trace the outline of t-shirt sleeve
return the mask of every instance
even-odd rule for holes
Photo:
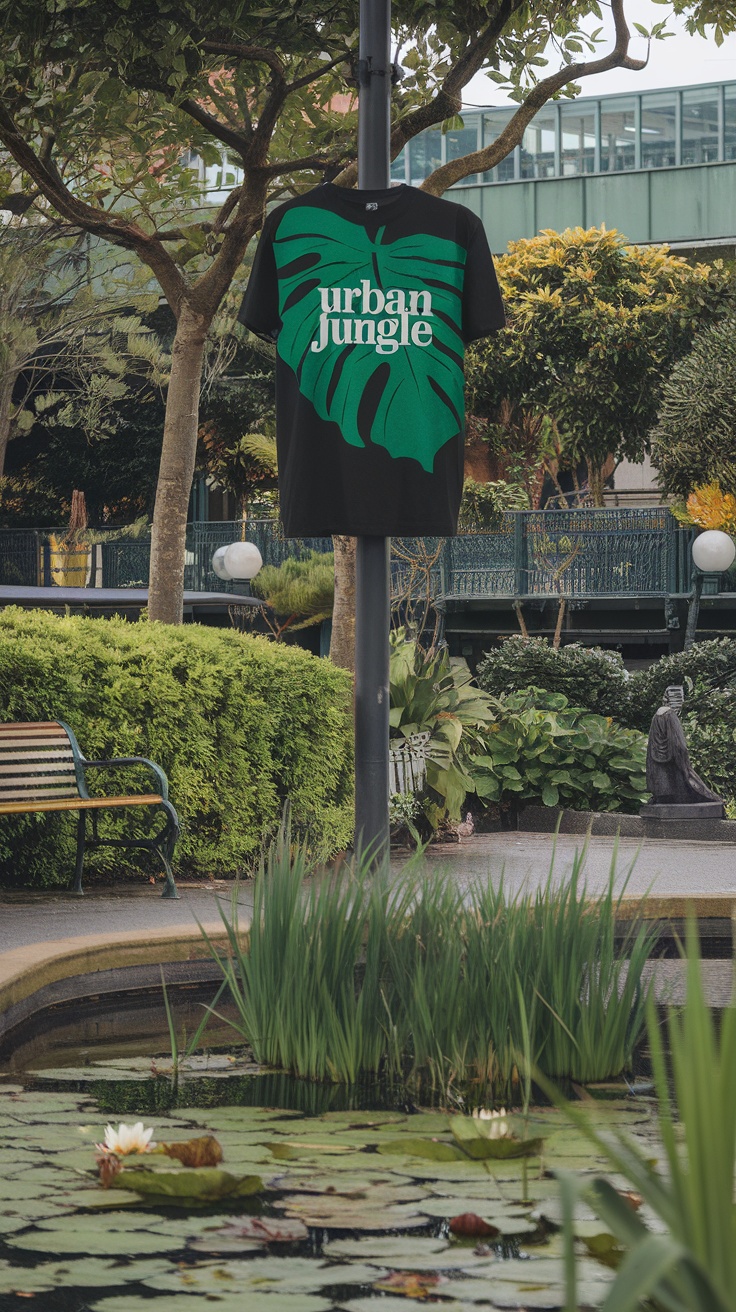
[[[265,224],[256,251],[245,294],[237,317],[240,322],[257,335],[272,341],[277,337],[281,324],[279,312],[278,277],[273,246],[274,225],[270,215]]]
[[[462,323],[464,340],[466,344],[490,334],[504,327],[506,320],[503,303],[487,238],[482,223],[478,222],[473,230],[467,252],[464,278]]]

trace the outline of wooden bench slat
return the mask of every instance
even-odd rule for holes
[[[43,758],[36,763],[33,759],[22,758],[13,763],[0,764],[0,776],[13,775],[17,777],[30,778],[47,771],[52,771],[68,775],[75,776],[72,757],[61,757]],[[0,762],[8,760],[0,752]]]
[[[32,741],[51,741],[56,740],[69,742],[69,738],[64,729],[57,726],[45,728],[39,732],[32,732],[32,726],[25,728],[20,727],[11,729],[0,725],[0,741],[22,739]]]
[[[5,753],[17,751],[23,751],[44,753],[48,751],[72,751],[68,739],[55,738],[47,740],[25,739],[12,739],[0,740],[0,752]]]
[[[51,782],[46,781],[40,787],[33,784],[26,784],[19,787],[11,787],[0,789],[0,801],[30,799],[42,799],[48,797],[62,797],[71,798],[80,796],[79,791],[73,782],[62,780]]]
[[[58,722],[48,722],[36,724],[32,722],[20,722],[12,724],[0,723],[0,736],[23,734],[29,736],[38,736],[61,735],[67,736],[65,728]]]
[[[76,774],[71,770],[59,771],[59,774],[17,774],[11,779],[0,779],[0,795],[7,789],[38,789],[45,783],[53,783],[57,787],[65,785],[76,790]]]
[[[43,800],[33,801],[0,801],[0,814],[19,814],[36,811],[56,811],[116,808],[124,806],[161,804],[162,800],[161,795],[135,795],[124,797],[82,799],[77,797],[65,799],[49,797]]]

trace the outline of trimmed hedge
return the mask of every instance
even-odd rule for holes
[[[263,836],[276,829],[285,803],[290,802],[293,825],[326,854],[347,846],[352,830],[352,747],[350,678],[344,672],[298,648],[231,631],[190,625],[179,627],[101,619],[58,618],[46,613],[6,609],[0,616],[0,717],[1,721],[62,719],[70,723],[88,759],[141,755],[157,760],[169,777],[170,793],[183,825],[175,860],[178,873],[233,875],[248,869],[260,850]],[[0,831],[0,874],[7,883],[65,884],[73,870],[75,814],[4,818]],[[105,849],[89,854],[87,870],[141,869],[142,855]],[[104,791],[144,791],[147,784],[140,772],[89,772],[104,778]],[[106,833],[130,832],[142,823],[139,813],[105,815]]]
[[[601,715],[620,716],[622,699],[625,695],[628,677],[619,653],[573,644],[554,649],[545,638],[526,638],[516,635],[505,639],[500,646],[487,653],[477,669],[477,679],[481,689],[497,697],[532,687],[564,695],[571,706],[585,708]]]

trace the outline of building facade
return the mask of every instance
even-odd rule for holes
[[[619,230],[635,243],[667,242],[675,249],[731,254],[736,248],[736,81],[698,86],[550,102],[535,116],[515,150],[488,173],[470,175],[447,193],[482,217],[493,251],[500,254],[511,240],[532,237],[542,229],[602,225]],[[514,106],[465,110],[462,126],[443,133],[438,126],[414,138],[392,165],[392,179],[417,186],[440,164],[491,144],[509,122]]]

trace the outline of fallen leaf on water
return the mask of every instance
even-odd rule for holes
[[[446,1277],[435,1273],[421,1273],[410,1271],[391,1271],[388,1275],[374,1283],[373,1288],[379,1290],[386,1291],[409,1298],[422,1299],[435,1290],[438,1285],[446,1282]]]
[[[301,1220],[295,1219],[268,1217],[250,1217],[244,1216],[233,1224],[202,1233],[191,1246],[200,1251],[216,1252],[235,1251],[241,1248],[251,1248],[254,1241],[260,1244],[298,1242],[308,1237],[308,1228]]]
[[[158,1151],[169,1157],[177,1160],[187,1167],[213,1167],[218,1165],[223,1159],[222,1147],[214,1136],[206,1135],[185,1141],[169,1143],[161,1143],[157,1145]]]
[[[490,1224],[474,1213],[468,1212],[454,1217],[450,1220],[449,1225],[450,1232],[458,1236],[466,1237],[483,1238],[498,1236],[499,1232],[498,1228]]]

